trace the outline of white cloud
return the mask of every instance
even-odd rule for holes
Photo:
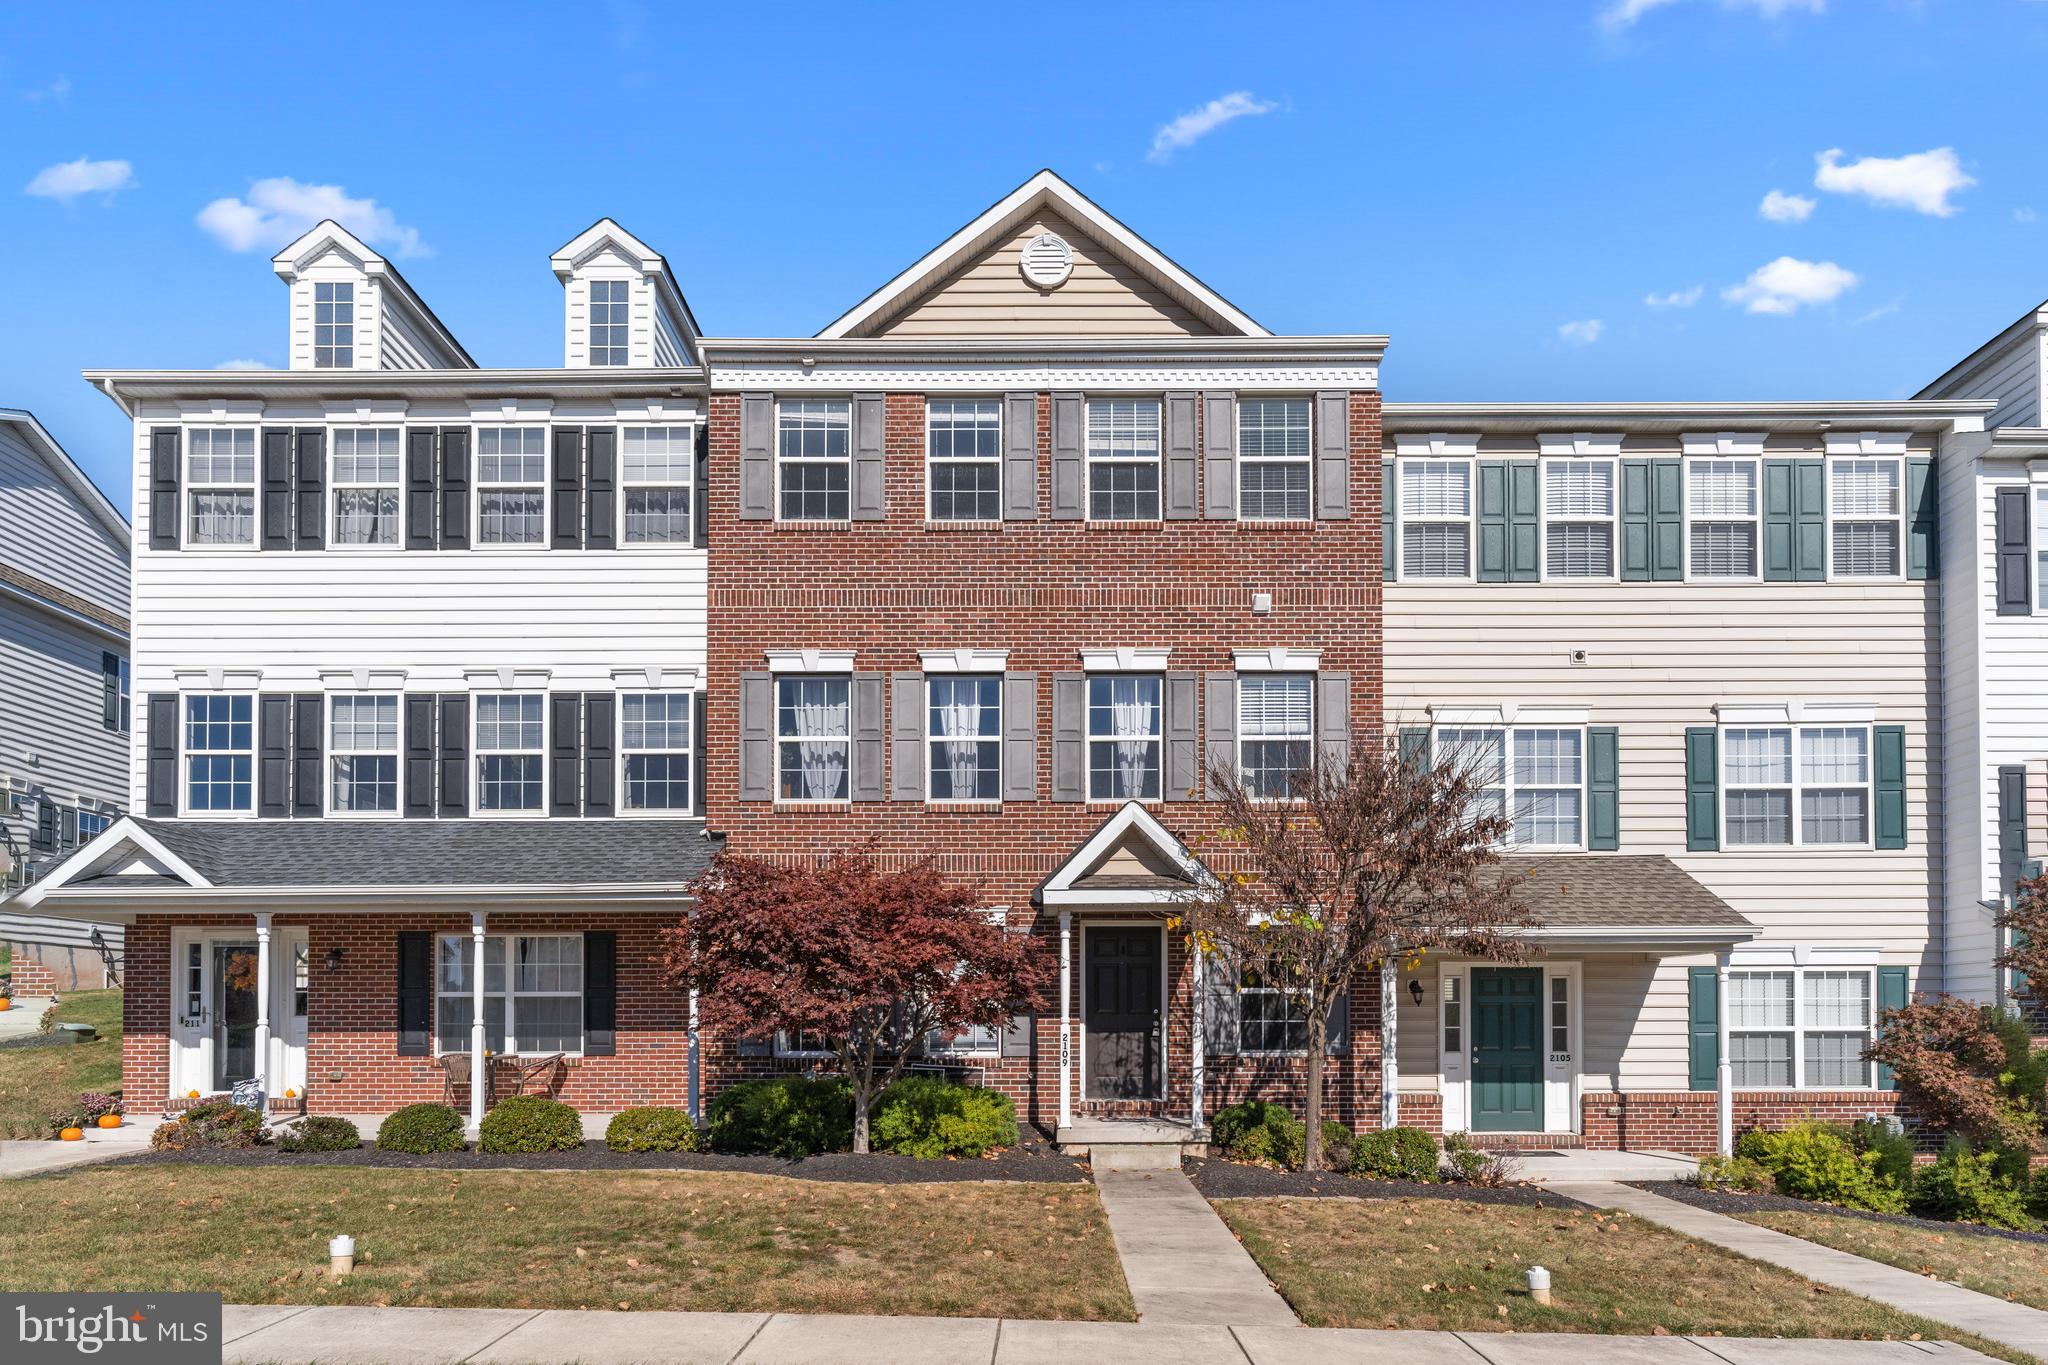
[[[1630,28],[1648,13],[1678,2],[1678,0],[1612,0],[1601,12],[1599,18],[1601,25],[1612,33]],[[1722,8],[1730,10],[1751,9],[1768,19],[1776,19],[1795,11],[1820,15],[1826,10],[1826,0],[1720,0]]]
[[[244,358],[237,358],[224,361],[213,367],[217,370],[228,371],[262,371],[274,368],[263,361]]]
[[[1894,158],[1866,157],[1845,165],[1839,159],[1845,154],[1838,148],[1818,153],[1815,186],[1826,192],[1860,195],[1883,206],[1910,208],[1926,215],[1948,217],[1960,210],[1949,202],[1949,196],[1978,183],[1962,169],[1955,151],[1948,146]]]
[[[44,86],[24,91],[19,95],[22,101],[30,104],[67,102],[73,86],[68,78],[60,74]]]
[[[2015,222],[2023,224],[2032,224],[2038,222],[2039,216],[2034,208],[2026,206],[2014,208],[2012,215]]]
[[[1874,308],[1853,320],[1857,326],[1865,325],[1900,312],[1907,297],[1903,294],[1886,303]]]
[[[1830,303],[1860,283],[1860,276],[1832,262],[1811,262],[1783,255],[1752,272],[1743,283],[1722,289],[1721,295],[1725,302],[1742,304],[1748,313],[1789,316],[1803,306]]]
[[[1817,201],[1811,198],[1794,194],[1788,194],[1774,188],[1765,195],[1759,207],[1759,215],[1769,221],[1783,223],[1803,222],[1811,216],[1817,206]]]
[[[76,161],[49,166],[40,171],[25,188],[24,192],[32,196],[48,198],[67,203],[85,194],[98,193],[109,195],[135,184],[131,164],[124,160],[92,161],[82,157]]]
[[[288,243],[322,220],[332,219],[372,246],[388,246],[394,256],[409,257],[429,254],[416,229],[399,224],[393,213],[370,198],[351,198],[342,186],[305,184],[289,177],[274,177],[253,182],[247,200],[231,197],[213,200],[198,213],[196,223],[223,245],[232,251],[274,250]]]
[[[1600,318],[1565,322],[1557,328],[1557,336],[1567,344],[1575,346],[1589,346],[1596,342],[1604,331],[1605,323]]]
[[[1279,107],[1276,102],[1256,99],[1249,91],[1235,91],[1210,101],[1198,109],[1183,114],[1161,127],[1155,135],[1147,158],[1156,163],[1167,161],[1175,151],[1189,147],[1204,136],[1227,123],[1242,117],[1269,113]]]
[[[1673,291],[1663,294],[1652,293],[1645,296],[1644,303],[1650,308],[1659,310],[1689,308],[1698,303],[1704,292],[1704,286],[1697,284],[1687,289]]]

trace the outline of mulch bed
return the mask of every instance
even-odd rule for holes
[[[1793,1198],[1779,1194],[1757,1194],[1703,1188],[1683,1181],[1627,1182],[1639,1189],[1715,1213],[1730,1215],[1783,1211],[1835,1215],[1880,1223],[1909,1226],[1947,1234],[1993,1237],[2036,1244],[2048,1244],[2048,1233],[2001,1229],[1974,1223],[1936,1220],[1857,1209]]]
[[[1284,1171],[1216,1158],[1186,1160],[1183,1167],[1203,1196],[1212,1199],[1279,1197],[1326,1197],[1388,1200],[1418,1198],[1523,1207],[1578,1209],[1589,1206],[1533,1185],[1483,1187],[1457,1183],[1424,1183],[1359,1178],[1340,1173],[1315,1173]]]

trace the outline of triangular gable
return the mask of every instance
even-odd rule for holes
[[[1050,170],[1042,170],[819,333],[821,339],[933,336],[955,337],[1037,335],[1146,336],[1172,335],[1267,336],[1271,333]],[[1049,244],[1044,264],[1029,262],[1037,282],[1027,278],[1025,249],[1047,233],[1062,239],[1071,255],[1063,270],[1056,245]]]
[[[31,412],[23,409],[0,408],[0,422],[16,426],[23,434],[27,443],[119,543],[125,554],[131,546],[131,529],[128,522],[92,480]]]
[[[1046,906],[1164,905],[1178,902],[1197,887],[1213,885],[1213,877],[1194,855],[1141,804],[1130,800],[1116,811],[1039,886],[1036,899]]]
[[[664,257],[610,217],[605,216],[551,254],[550,265],[557,278],[566,284],[576,273],[607,253],[636,269],[654,282],[663,306],[690,354],[689,361],[695,364],[701,331]]]
[[[83,845],[54,869],[19,893],[10,903],[32,909],[67,886],[91,880],[103,885],[133,877],[139,885],[161,886],[167,879],[193,889],[207,889],[213,884],[134,819],[125,815]]]

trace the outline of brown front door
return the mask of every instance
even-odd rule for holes
[[[1162,1098],[1163,935],[1153,926],[1084,927],[1085,1041],[1086,1098],[1097,1100],[1142,1100]]]

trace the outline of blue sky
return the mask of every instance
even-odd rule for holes
[[[1087,5],[701,7],[620,2],[583,6],[495,4],[487,22],[438,5],[357,3],[341,16],[284,18],[274,6],[191,8],[169,24],[160,5],[17,6],[0,45],[0,406],[31,407],[125,509],[126,425],[77,375],[82,368],[284,363],[285,295],[266,258],[325,205],[370,232],[483,365],[559,364],[561,306],[547,253],[606,213],[663,250],[713,335],[808,334],[1041,166],[1050,165],[1275,331],[1390,332],[1383,386],[1391,399],[1879,398],[1905,396],[2048,294],[2048,145],[2038,95],[2048,44],[2045,0],[1580,0],[1291,7]]]

